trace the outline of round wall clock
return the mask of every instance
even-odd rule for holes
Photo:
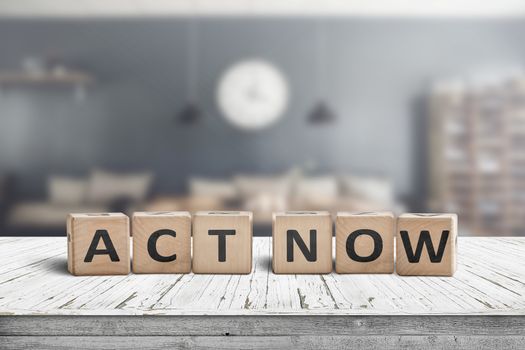
[[[228,121],[237,127],[250,130],[261,129],[275,122],[283,114],[288,102],[288,85],[284,76],[276,67],[269,63],[261,60],[240,61],[227,69],[219,81],[217,92],[217,100],[220,110]]]

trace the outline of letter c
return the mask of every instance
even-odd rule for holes
[[[176,237],[176,232],[172,230],[166,229],[156,230],[149,238],[148,241],[148,252],[151,258],[156,261],[161,262],[171,262],[176,260],[176,254],[171,255],[167,256],[163,256],[158,253],[157,247],[157,243],[158,239],[162,236],[167,235],[174,237]]]

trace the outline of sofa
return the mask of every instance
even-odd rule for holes
[[[253,219],[255,225],[271,225],[272,213],[277,211],[298,210],[327,210],[334,214],[338,211],[366,211],[389,210],[400,213],[404,209],[402,204],[396,200],[391,182],[387,178],[379,177],[348,175],[305,175],[295,171],[291,171],[281,175],[272,176],[250,175],[236,175],[229,179],[215,179],[199,177],[191,177],[188,181],[188,190],[187,195],[179,196],[158,196],[147,204],[147,210],[187,210],[191,211],[208,210],[248,210],[254,212]]]
[[[115,211],[130,212],[141,203],[146,201],[153,178],[149,172],[139,173],[115,173],[95,168],[87,177],[73,177],[58,175],[53,175],[48,178],[47,185],[47,197],[39,200],[14,200],[14,196],[9,196],[2,209],[3,216],[2,225],[2,235],[27,236],[50,236],[65,235],[65,222],[67,214],[75,212],[100,212]],[[12,190],[14,183],[6,186]]]
[[[254,228],[255,235],[266,235],[271,234],[272,213],[277,211],[300,210],[326,210],[335,215],[337,211],[367,211],[390,210],[398,213],[403,211],[403,206],[395,198],[391,182],[386,177],[362,176],[345,174],[333,175],[310,175],[294,170],[278,175],[239,174],[225,179],[201,177],[189,177],[187,185],[187,192],[176,195],[158,193],[154,196],[150,195],[154,175],[148,172],[117,173],[96,169],[84,177],[73,177],[54,175],[50,176],[47,182],[47,197],[39,200],[13,200],[14,196],[10,193],[14,187],[7,177],[0,182],[1,234],[21,236],[65,235],[65,221],[67,214],[74,212],[102,212],[115,211],[130,214],[135,211],[146,210],[150,211],[183,210],[193,212],[201,210],[248,210],[253,212]]]

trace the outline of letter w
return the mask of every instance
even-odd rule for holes
[[[439,244],[437,254],[434,249],[434,248],[429,231],[424,230],[420,233],[415,253],[413,251],[409,236],[407,231],[400,231],[400,233],[408,261],[411,263],[418,263],[420,260],[424,244],[426,246],[431,263],[437,263],[441,262],[447,242],[449,235],[449,230],[443,230],[441,236]]]

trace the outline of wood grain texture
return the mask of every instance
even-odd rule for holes
[[[132,221],[133,249],[133,255],[132,268],[134,273],[187,273],[191,272],[191,216],[189,212],[182,211],[172,212],[135,212]],[[170,230],[168,235],[165,231],[160,235],[153,245],[155,250],[161,257],[167,257],[166,261],[160,261],[154,259],[149,252],[150,238],[157,232],[162,232],[159,230]]]
[[[252,213],[244,211],[199,211],[193,215],[193,272],[201,274],[249,274],[252,270]],[[223,252],[221,255],[221,238],[224,242]],[[221,237],[221,234],[229,230],[227,235]],[[197,288],[195,291],[200,292]]]
[[[254,349],[353,349],[441,349],[456,348],[469,350],[490,349],[521,349],[523,344],[524,336],[500,336],[486,337],[464,336],[401,336],[397,337],[387,336],[297,336],[289,335],[287,336],[234,337],[212,337],[208,336],[196,337],[183,336],[179,337],[150,336],[140,337],[15,337],[0,337],[0,347],[4,349],[16,349],[25,350],[29,348],[48,349],[70,349],[74,348],[91,349],[160,349]]]
[[[399,216],[397,220],[396,245],[396,271],[399,275],[440,276],[451,276],[455,273],[457,265],[457,214],[417,214],[407,213]],[[420,257],[419,261],[410,261],[409,256],[417,256],[418,243],[424,236],[424,234],[429,234],[432,243],[431,245],[436,256],[439,256],[439,249],[442,237],[446,238],[443,255],[436,261],[432,261],[428,244],[422,245]],[[403,241],[402,234],[407,236],[409,241]]]
[[[309,335],[383,336],[388,335],[443,335],[510,336],[523,334],[525,327],[525,316],[449,315],[398,315],[394,316],[382,315],[319,315],[301,316],[295,315],[205,316],[95,316],[56,316],[34,315],[32,316],[0,316],[0,336],[149,336],[278,336],[289,335],[293,329],[293,334],[298,336]]]
[[[70,214],[67,218],[67,226],[68,270],[74,275],[127,275],[130,271],[130,239],[129,218],[125,215],[121,213],[85,213],[81,214]],[[96,250],[108,250],[111,245],[115,252],[114,258],[109,254],[96,254],[86,262],[87,254],[92,244]],[[106,242],[103,235],[107,236],[108,241]],[[100,232],[104,233],[100,236],[96,236]]]
[[[71,276],[67,270],[66,237],[34,238],[0,238],[0,315],[98,315],[155,315],[284,316],[288,315],[309,316],[332,315],[336,316],[399,315],[458,315],[475,316],[504,315],[525,316],[525,270],[522,265],[525,254],[525,238],[489,238],[459,237],[458,242],[458,268],[453,277],[406,277],[395,274],[342,275],[334,273],[323,275],[276,275],[271,272],[271,238],[254,238],[253,273],[245,275],[203,275],[187,274],[104,276]]]
[[[287,211],[289,212],[273,213],[272,232],[273,243],[272,256],[272,268],[274,273],[281,274],[299,273],[304,274],[326,274],[331,272],[333,267],[332,258],[332,220],[329,212],[323,211]],[[300,242],[289,238],[290,230],[292,230],[303,240]],[[312,253],[308,257],[300,248],[299,243],[302,243],[309,254]]]
[[[72,277],[67,271],[65,238],[0,238],[0,349],[67,349],[80,347],[87,349],[157,349],[174,348],[197,349],[219,348],[348,349],[409,349],[413,348],[436,349],[451,348],[474,349],[522,349],[525,341],[525,274],[521,260],[525,253],[525,238],[459,238],[458,270],[454,277],[403,277],[396,275],[276,275],[271,272],[270,238],[254,239],[254,270],[249,275],[205,275],[185,274]]]
[[[392,273],[394,270],[394,249],[395,221],[393,213],[389,212],[365,212],[357,213],[339,212],[336,218],[336,262],[335,264],[337,273]],[[357,261],[351,258],[347,251],[347,243],[348,239],[351,234],[355,235],[364,232],[363,230],[371,230],[371,233],[366,233],[356,237],[350,249],[359,257],[368,257],[375,260],[365,261]],[[377,238],[380,242],[376,244],[374,238]],[[374,256],[376,249],[378,256]],[[377,235],[372,238],[371,234]]]

